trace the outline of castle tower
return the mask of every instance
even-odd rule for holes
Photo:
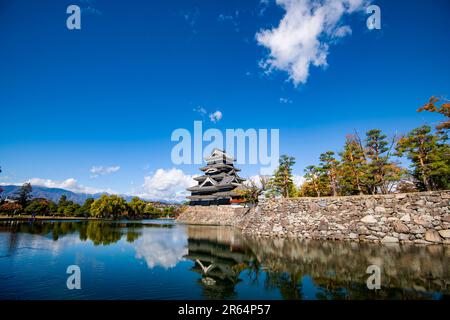
[[[199,185],[186,189],[192,193],[188,198],[190,201],[190,205],[223,205],[242,202],[242,196],[236,193],[236,188],[239,188],[245,180],[236,174],[241,170],[234,167],[234,159],[223,151],[218,149],[214,149],[211,155],[204,160],[208,163],[205,167],[199,169],[204,172],[204,175],[194,178],[198,183]]]

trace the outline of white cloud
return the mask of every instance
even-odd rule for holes
[[[210,121],[214,123],[215,123],[221,120],[223,116],[223,115],[221,111],[215,111],[215,112],[209,115]]]
[[[152,175],[144,177],[144,182],[140,194],[137,196],[151,200],[159,200],[180,202],[187,200],[186,198],[189,194],[186,189],[195,185],[196,181],[192,179],[197,175],[186,175],[182,170],[173,168],[168,170],[159,169]]]
[[[285,104],[292,104],[292,100],[291,100],[288,98],[281,97],[279,100],[280,103]]]
[[[85,186],[78,183],[76,179],[72,178],[67,179],[62,181],[57,181],[49,179],[33,178],[25,182],[29,183],[33,186],[41,186],[49,188],[59,188],[67,190],[78,193],[85,193],[90,194],[101,193],[105,193],[103,192],[114,194],[114,191],[110,189],[101,189],[90,187]],[[17,185],[22,185],[22,183],[14,183]]]
[[[369,0],[277,0],[276,3],[287,11],[277,27],[261,31],[256,34],[257,43],[269,49],[268,57],[261,61],[259,65],[269,73],[275,69],[287,72],[291,81],[296,85],[306,83],[309,75],[309,69],[311,65],[318,67],[326,67],[329,50],[329,44],[335,40],[351,33],[351,27],[341,25],[344,15],[349,15],[364,8]]]
[[[298,188],[302,186],[306,179],[302,176],[298,175],[293,175],[293,178],[292,178],[294,185]]]
[[[107,167],[101,166],[93,166],[90,170],[91,173],[93,173],[92,178],[96,178],[100,176],[101,175],[105,175],[109,174],[114,173],[120,170],[120,166],[111,166]]]

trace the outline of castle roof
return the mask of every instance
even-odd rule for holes
[[[231,164],[235,161],[233,157],[229,155],[228,155],[222,150],[216,148],[214,149],[213,150],[211,156],[205,158],[205,160],[207,163],[214,162],[218,162],[231,163]]]

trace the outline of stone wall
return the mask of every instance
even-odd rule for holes
[[[268,199],[261,201],[257,208],[237,208],[229,206],[195,207],[190,207],[177,218],[181,222],[195,224],[222,225],[230,225],[241,229],[244,234],[263,236],[304,238],[309,239],[344,240],[367,242],[432,244],[437,243],[450,244],[450,191],[368,196],[310,198],[276,199]]]

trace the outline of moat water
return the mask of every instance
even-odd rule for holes
[[[0,299],[331,299],[448,299],[450,295],[450,246],[408,246],[272,239],[245,237],[236,230],[224,227],[182,225],[170,220],[147,220],[132,222],[73,221],[0,222]],[[68,290],[66,282],[71,275],[66,273],[69,265],[79,265],[81,289]],[[367,280],[371,275],[365,272],[371,264],[380,268],[380,290],[369,290]]]

